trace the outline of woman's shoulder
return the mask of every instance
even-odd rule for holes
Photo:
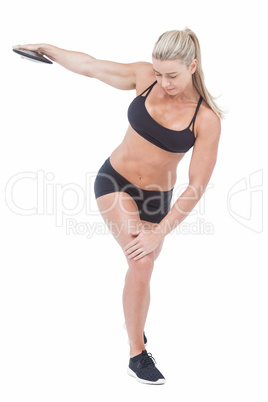
[[[153,83],[154,83],[156,79],[155,76],[152,63],[148,62],[139,62],[137,63],[136,64],[136,94],[138,95],[142,92]]]
[[[214,131],[220,132],[221,128],[221,120],[218,116],[207,103],[204,99],[203,99],[198,113],[196,118],[196,122],[195,126],[196,126],[197,133],[201,134],[202,132],[207,138],[207,134],[210,127],[213,132],[216,132]]]
[[[203,124],[208,123],[206,122],[211,121],[215,123],[218,122],[218,123],[220,122],[220,118],[217,115],[204,99],[203,98],[200,106],[200,110],[198,114],[199,114],[200,120],[202,120]]]

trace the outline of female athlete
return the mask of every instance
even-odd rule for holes
[[[94,183],[95,198],[101,215],[124,252],[128,266],[123,293],[123,307],[130,348],[128,373],[142,383],[151,384],[165,384],[165,378],[156,366],[152,354],[146,351],[146,338],[144,329],[150,302],[150,280],[156,259],[160,254],[165,236],[181,223],[200,200],[211,177],[216,161],[221,128],[221,120],[224,116],[205,86],[201,62],[200,45],[196,34],[186,27],[184,30],[174,30],[163,33],[156,42],[152,54],[152,62],[120,63],[96,59],[88,54],[62,49],[48,44],[18,45],[13,48],[32,50],[47,57],[73,72],[97,79],[120,90],[136,90],[136,96],[128,107],[129,126],[121,143],[111,153],[100,168]],[[176,179],[177,166],[183,157],[192,147],[192,152],[189,169],[189,185],[171,207],[171,200]]]

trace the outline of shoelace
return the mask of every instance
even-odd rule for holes
[[[144,355],[141,359],[138,366],[139,367],[144,366],[142,367],[147,367],[151,365],[155,365],[156,363],[156,362],[151,353],[147,353],[147,355]]]

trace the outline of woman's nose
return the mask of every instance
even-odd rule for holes
[[[167,87],[171,84],[170,83],[168,79],[163,77],[162,80],[162,87],[166,88]]]

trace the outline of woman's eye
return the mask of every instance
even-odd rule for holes
[[[155,73],[155,74],[157,77],[161,77],[161,74],[159,74]],[[172,78],[176,78],[176,76],[169,76],[169,78],[174,79]]]

